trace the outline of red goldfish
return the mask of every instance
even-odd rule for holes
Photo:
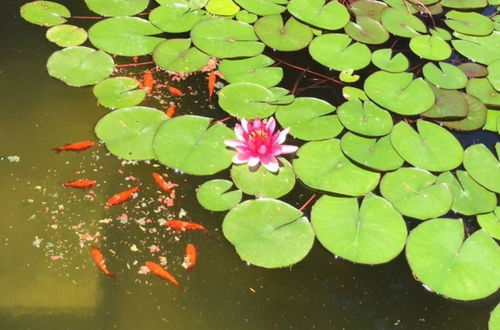
[[[186,250],[183,264],[181,265],[187,270],[191,270],[196,266],[197,256],[197,252],[196,247],[192,244],[188,243],[186,247]]]
[[[116,277],[116,274],[110,272],[107,268],[105,264],[105,261],[101,251],[98,247],[92,246],[91,249],[91,255],[96,265],[103,274],[110,277]]]
[[[152,175],[155,181],[161,189],[165,191],[168,194],[170,194],[173,188],[177,187],[178,186],[177,184],[165,181],[165,180],[162,175],[159,174],[155,172],[153,172]]]
[[[146,91],[149,96],[152,93],[155,81],[155,80],[151,71],[150,70],[146,70],[142,78],[142,82],[140,86],[142,88]]]
[[[123,203],[131,198],[134,193],[135,193],[139,190],[139,186],[137,186],[122,192],[116,194],[110,197],[107,201],[105,205],[105,208],[109,208],[111,206]]]
[[[62,184],[66,187],[83,188],[90,188],[96,185],[97,181],[93,180],[83,179],[79,179],[77,180],[70,181]]]
[[[62,151],[81,151],[89,148],[96,144],[94,143],[96,142],[88,141],[80,141],[82,142],[77,142],[69,144],[68,144],[55,148],[51,149],[58,153]]]
[[[171,103],[169,107],[165,112],[167,116],[167,117],[172,118],[175,114],[177,107],[174,103]]]
[[[213,95],[217,78],[215,71],[211,71],[208,77],[208,92],[209,100],[211,100],[212,95]]]
[[[202,225],[197,223],[178,220],[170,220],[165,223],[166,226],[173,229],[178,231],[193,230],[201,230],[207,235],[209,235],[209,231]]]
[[[144,263],[151,272],[153,274],[159,277],[168,281],[169,281],[176,286],[182,291],[184,291],[183,287],[182,287],[172,274],[171,274],[165,269],[159,265],[153,262],[148,261]]]
[[[179,97],[183,96],[185,94],[182,91],[172,86],[168,85],[166,85],[167,88],[170,94],[174,96]]]

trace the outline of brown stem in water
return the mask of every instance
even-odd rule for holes
[[[301,211],[302,211],[316,198],[316,194],[314,194],[298,209]]]
[[[305,75],[305,71],[302,71],[297,78],[292,89],[291,94],[295,96],[297,88],[300,82],[304,76]]]
[[[317,72],[298,66],[287,62],[278,58],[271,56],[274,59],[280,63],[292,68],[305,72],[312,74],[330,81],[334,82],[338,84],[345,85],[344,83],[335,79]]]
[[[76,19],[81,19],[96,20],[100,20],[104,18],[105,17],[97,16],[72,16],[69,18]]]
[[[154,62],[152,61],[149,61],[145,62],[132,63],[122,64],[117,64],[116,66],[117,68],[130,67],[134,67],[138,66],[154,64]]]

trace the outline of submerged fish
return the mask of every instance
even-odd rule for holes
[[[72,143],[70,144],[66,144],[62,146],[54,148],[51,149],[58,153],[62,151],[81,151],[89,148],[95,145],[95,142],[91,141],[81,141],[79,142]]]
[[[157,276],[170,282],[176,286],[182,291],[184,291],[183,287],[182,287],[172,274],[171,274],[165,269],[159,265],[153,262],[147,261],[149,262],[145,262],[146,267],[151,271],[151,273]]]
[[[202,230],[206,235],[210,235],[208,230],[202,225],[197,223],[178,220],[169,220],[164,224],[168,227],[178,231],[193,230]]]
[[[166,85],[167,88],[170,94],[177,97],[183,96],[184,94],[181,90],[169,85]]]
[[[172,118],[175,114],[177,108],[176,104],[172,103],[171,103],[169,107],[165,112],[167,116],[167,117]]]
[[[92,246],[91,249],[91,255],[96,265],[103,274],[110,277],[116,277],[116,274],[110,272],[107,268],[105,264],[105,261],[101,251],[98,247]]]
[[[154,77],[153,76],[152,71],[148,70],[146,70],[143,75],[142,80],[140,87],[144,89],[147,93],[149,95],[152,93],[155,81]]]
[[[160,173],[153,172],[152,175],[154,179],[158,186],[168,194],[172,193],[172,189],[178,186],[177,184],[165,181],[165,180],[162,175],[158,174]]]
[[[193,244],[189,243],[188,243],[186,247],[184,261],[181,265],[187,270],[191,270],[196,266],[197,258],[197,252],[196,248]]]
[[[110,197],[107,201],[105,205],[105,208],[109,208],[111,206],[123,203],[131,198],[135,192],[136,193],[139,190],[139,186],[137,186],[116,194]]]
[[[210,101],[212,96],[213,95],[217,78],[215,71],[211,71],[208,77],[208,97]]]
[[[77,180],[70,181],[62,184],[66,187],[81,188],[90,188],[96,185],[97,181],[95,180],[81,179],[79,179]]]

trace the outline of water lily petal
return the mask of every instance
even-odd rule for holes
[[[298,149],[298,147],[297,146],[289,145],[282,145],[281,148],[281,153],[284,154],[293,153],[297,151]]]
[[[238,153],[232,158],[232,162],[236,164],[242,164],[247,162],[249,158],[249,155],[247,154]]]
[[[251,167],[253,167],[260,163],[260,158],[258,157],[250,156],[248,160],[248,165]]]
[[[224,144],[232,148],[236,148],[242,146],[244,146],[244,143],[242,141],[238,140],[230,139],[226,139],[225,141],[224,139]]]
[[[264,167],[271,172],[277,172],[279,168],[279,164],[277,160],[274,156],[264,156],[266,157],[262,157],[261,162]]]
[[[274,131],[276,126],[276,122],[274,118],[272,117],[270,117],[267,122],[266,125],[266,130],[271,137]]]
[[[273,136],[273,140],[275,139],[274,145],[275,144],[283,144],[286,139],[286,137],[290,129],[291,128],[287,128],[281,131],[280,131]]]
[[[249,132],[249,124],[247,120],[245,119],[241,119],[241,126],[246,134],[247,133]]]
[[[258,118],[257,118],[253,120],[253,127],[255,130],[262,129],[262,121]]]
[[[244,141],[245,139],[245,132],[242,126],[238,124],[236,124],[234,130],[236,136],[238,140]]]

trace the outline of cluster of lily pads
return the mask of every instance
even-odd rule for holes
[[[497,14],[499,0],[364,0],[339,2],[320,0],[161,0],[146,16],[141,13],[154,7],[149,0],[84,0],[91,11],[108,18],[97,21],[88,31],[76,26],[64,24],[72,15],[65,6],[49,1],[34,1],[21,6],[21,16],[29,22],[49,27],[46,38],[65,48],[52,54],[47,63],[49,74],[72,86],[93,86],[99,104],[114,110],[100,119],[94,130],[114,155],[131,160],[156,159],[166,166],[193,175],[212,175],[230,168],[231,180],[211,180],[200,186],[197,195],[200,204],[210,211],[228,211],[222,224],[223,232],[244,261],[265,268],[285,267],[301,261],[309,252],[316,237],[329,252],[353,262],[372,265],[389,262],[404,250],[414,276],[435,292],[459,300],[476,300],[497,292],[500,284],[500,250],[495,239],[500,239],[500,209],[497,205],[497,195],[500,191],[500,144],[496,144],[496,155],[482,143],[464,149],[451,130],[462,131],[485,130],[500,133],[500,18]],[[218,92],[218,105],[231,116],[248,120],[274,117],[301,144],[292,163],[281,157],[278,173],[271,173],[262,166],[253,171],[245,164],[231,164],[236,151],[226,147],[223,141],[236,138],[232,129],[214,119],[190,114],[169,119],[163,111],[138,105],[147,97],[137,80],[112,75],[115,65],[112,55],[133,57],[150,54],[159,68],[172,72],[195,73],[207,65],[213,56],[221,61],[218,69],[228,84]],[[326,68],[324,84],[339,81],[345,100],[336,99],[336,104],[314,97],[297,97],[280,85],[285,71],[268,55],[305,50],[316,63]],[[298,181],[323,195],[313,204],[309,219],[302,211],[279,199],[295,188]],[[466,238],[463,217],[476,220],[481,228]],[[416,226],[408,236],[407,222]],[[486,8],[492,12],[490,17],[480,13]],[[257,197],[242,201],[244,194]],[[81,46],[88,39],[93,47]]]

